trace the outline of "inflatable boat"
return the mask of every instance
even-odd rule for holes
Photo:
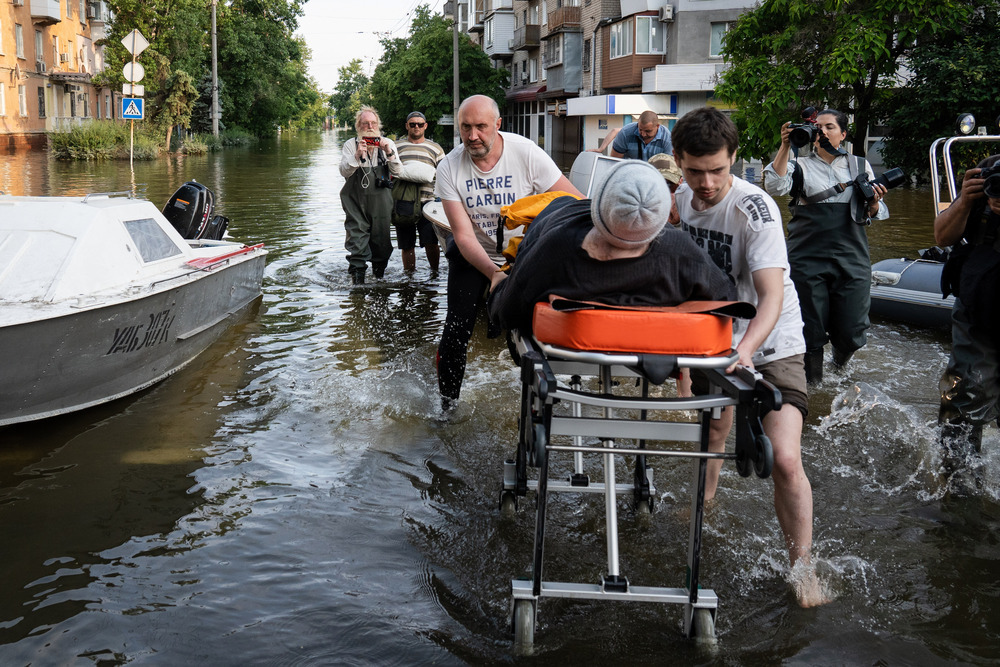
[[[942,297],[941,273],[950,250],[934,247],[921,251],[916,259],[903,258],[883,260],[872,265],[871,300],[870,313],[878,317],[930,328],[950,328],[954,296]],[[955,168],[951,155],[951,147],[956,143],[1000,143],[1000,135],[969,134],[938,138],[932,143],[929,152],[931,184],[933,192],[934,216],[949,207],[959,194]],[[942,183],[947,187],[949,198],[945,200],[942,196]],[[944,178],[940,178],[939,169],[943,164]],[[975,121],[970,121],[968,127],[973,129]]]
[[[915,259],[904,258],[883,260],[872,265],[871,304],[870,311],[872,315],[890,320],[934,328],[950,328],[951,312],[955,296],[942,297],[940,281],[944,261],[922,257],[927,252],[921,252],[922,256]]]

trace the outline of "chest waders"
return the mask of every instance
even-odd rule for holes
[[[378,188],[375,184],[380,168],[372,169],[360,166],[348,179],[341,191],[341,204],[346,217],[345,222],[346,239],[345,248],[348,252],[349,271],[355,284],[363,283],[367,262],[371,262],[375,277],[382,277],[392,252],[390,233],[392,206],[391,190],[387,188]]]
[[[787,245],[791,276],[798,294],[804,327],[803,331],[807,349],[806,364],[810,381],[819,381],[822,377],[823,346],[829,341],[833,345],[835,362],[842,366],[866,341],[866,331],[869,325],[871,269],[863,204],[854,198],[850,202],[824,203],[833,194],[832,189],[810,197],[795,197],[789,205],[792,217],[788,224]],[[852,159],[852,178],[857,166]]]

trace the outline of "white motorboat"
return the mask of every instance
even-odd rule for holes
[[[212,191],[192,181],[176,192],[162,213],[150,202],[112,194],[95,194],[82,197],[21,197],[0,195],[0,406],[0,426],[35,420],[80,410],[125,396],[157,383],[188,364],[218,338],[237,316],[260,297],[266,252],[261,245],[250,246],[221,239],[228,219],[213,215]]]

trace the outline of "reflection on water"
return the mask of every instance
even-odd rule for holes
[[[352,289],[347,275],[339,196],[339,138],[333,134],[300,134],[258,147],[136,164],[134,180],[127,163],[58,163],[39,154],[0,155],[0,190],[19,195],[133,190],[161,205],[182,182],[195,179],[212,187],[237,239],[266,242],[269,252],[262,309],[181,373],[139,396],[59,420],[0,430],[0,558],[0,664],[148,663],[167,664],[489,664],[510,662],[509,580],[528,573],[534,524],[530,497],[510,521],[501,521],[496,506],[503,460],[512,454],[520,387],[501,340],[487,340],[481,327],[473,338],[460,420],[438,420],[434,355],[443,320],[445,274],[431,275],[422,263],[409,279],[395,257],[383,281]],[[947,335],[876,321],[867,344],[844,372],[831,372],[811,395],[802,448],[816,499],[815,545],[821,573],[837,599],[820,609],[800,610],[788,589],[784,547],[771,504],[771,482],[742,478],[728,467],[705,529],[702,580],[720,595],[719,646],[710,654],[681,638],[679,610],[650,605],[543,600],[539,615],[537,664],[644,663],[666,654],[677,664],[991,664],[1000,659],[1000,502],[1000,435],[988,429],[982,463],[987,486],[969,498],[952,497],[940,479],[935,427],[937,378],[947,359]],[[691,473],[684,464],[655,463],[660,509],[650,522],[634,521],[622,505],[622,564],[635,582],[673,586],[683,582]],[[551,503],[545,567],[555,576],[594,581],[604,569],[602,504],[561,496]],[[887,197],[892,217],[869,228],[873,260],[909,255],[932,244],[930,192],[895,189]]]

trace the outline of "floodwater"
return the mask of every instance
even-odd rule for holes
[[[514,452],[518,378],[502,344],[477,330],[457,420],[441,421],[437,409],[434,354],[444,317],[445,276],[429,275],[423,256],[413,279],[404,276],[396,254],[383,282],[351,289],[344,258],[337,134],[283,136],[267,146],[135,165],[112,163],[57,163],[38,153],[0,154],[0,191],[37,195],[132,190],[160,204],[185,180],[196,179],[212,187],[237,239],[265,243],[270,251],[261,306],[182,373],[137,396],[67,417],[0,430],[0,665],[181,664],[241,665],[532,664],[996,664],[1000,657],[1000,437],[990,428],[984,438],[984,489],[963,498],[944,493],[935,441],[937,379],[947,359],[948,334],[877,321],[849,369],[829,375],[812,394],[802,448],[815,499],[815,550],[821,574],[835,600],[821,608],[802,610],[789,592],[786,559],[767,480],[745,479],[727,466],[704,535],[702,582],[721,597],[714,650],[681,638],[680,609],[650,604],[541,601],[534,656],[515,658],[509,631],[510,580],[525,575],[530,563],[533,520],[530,501],[509,521],[497,512],[502,461]],[[622,570],[633,583],[679,587],[683,582],[690,464],[654,462],[659,502],[651,523],[635,521],[622,503]],[[601,501],[559,496],[550,505],[546,571],[563,580],[597,581],[604,566]],[[908,255],[932,243],[929,191],[895,190],[888,200],[893,217],[870,228],[873,260]]]

